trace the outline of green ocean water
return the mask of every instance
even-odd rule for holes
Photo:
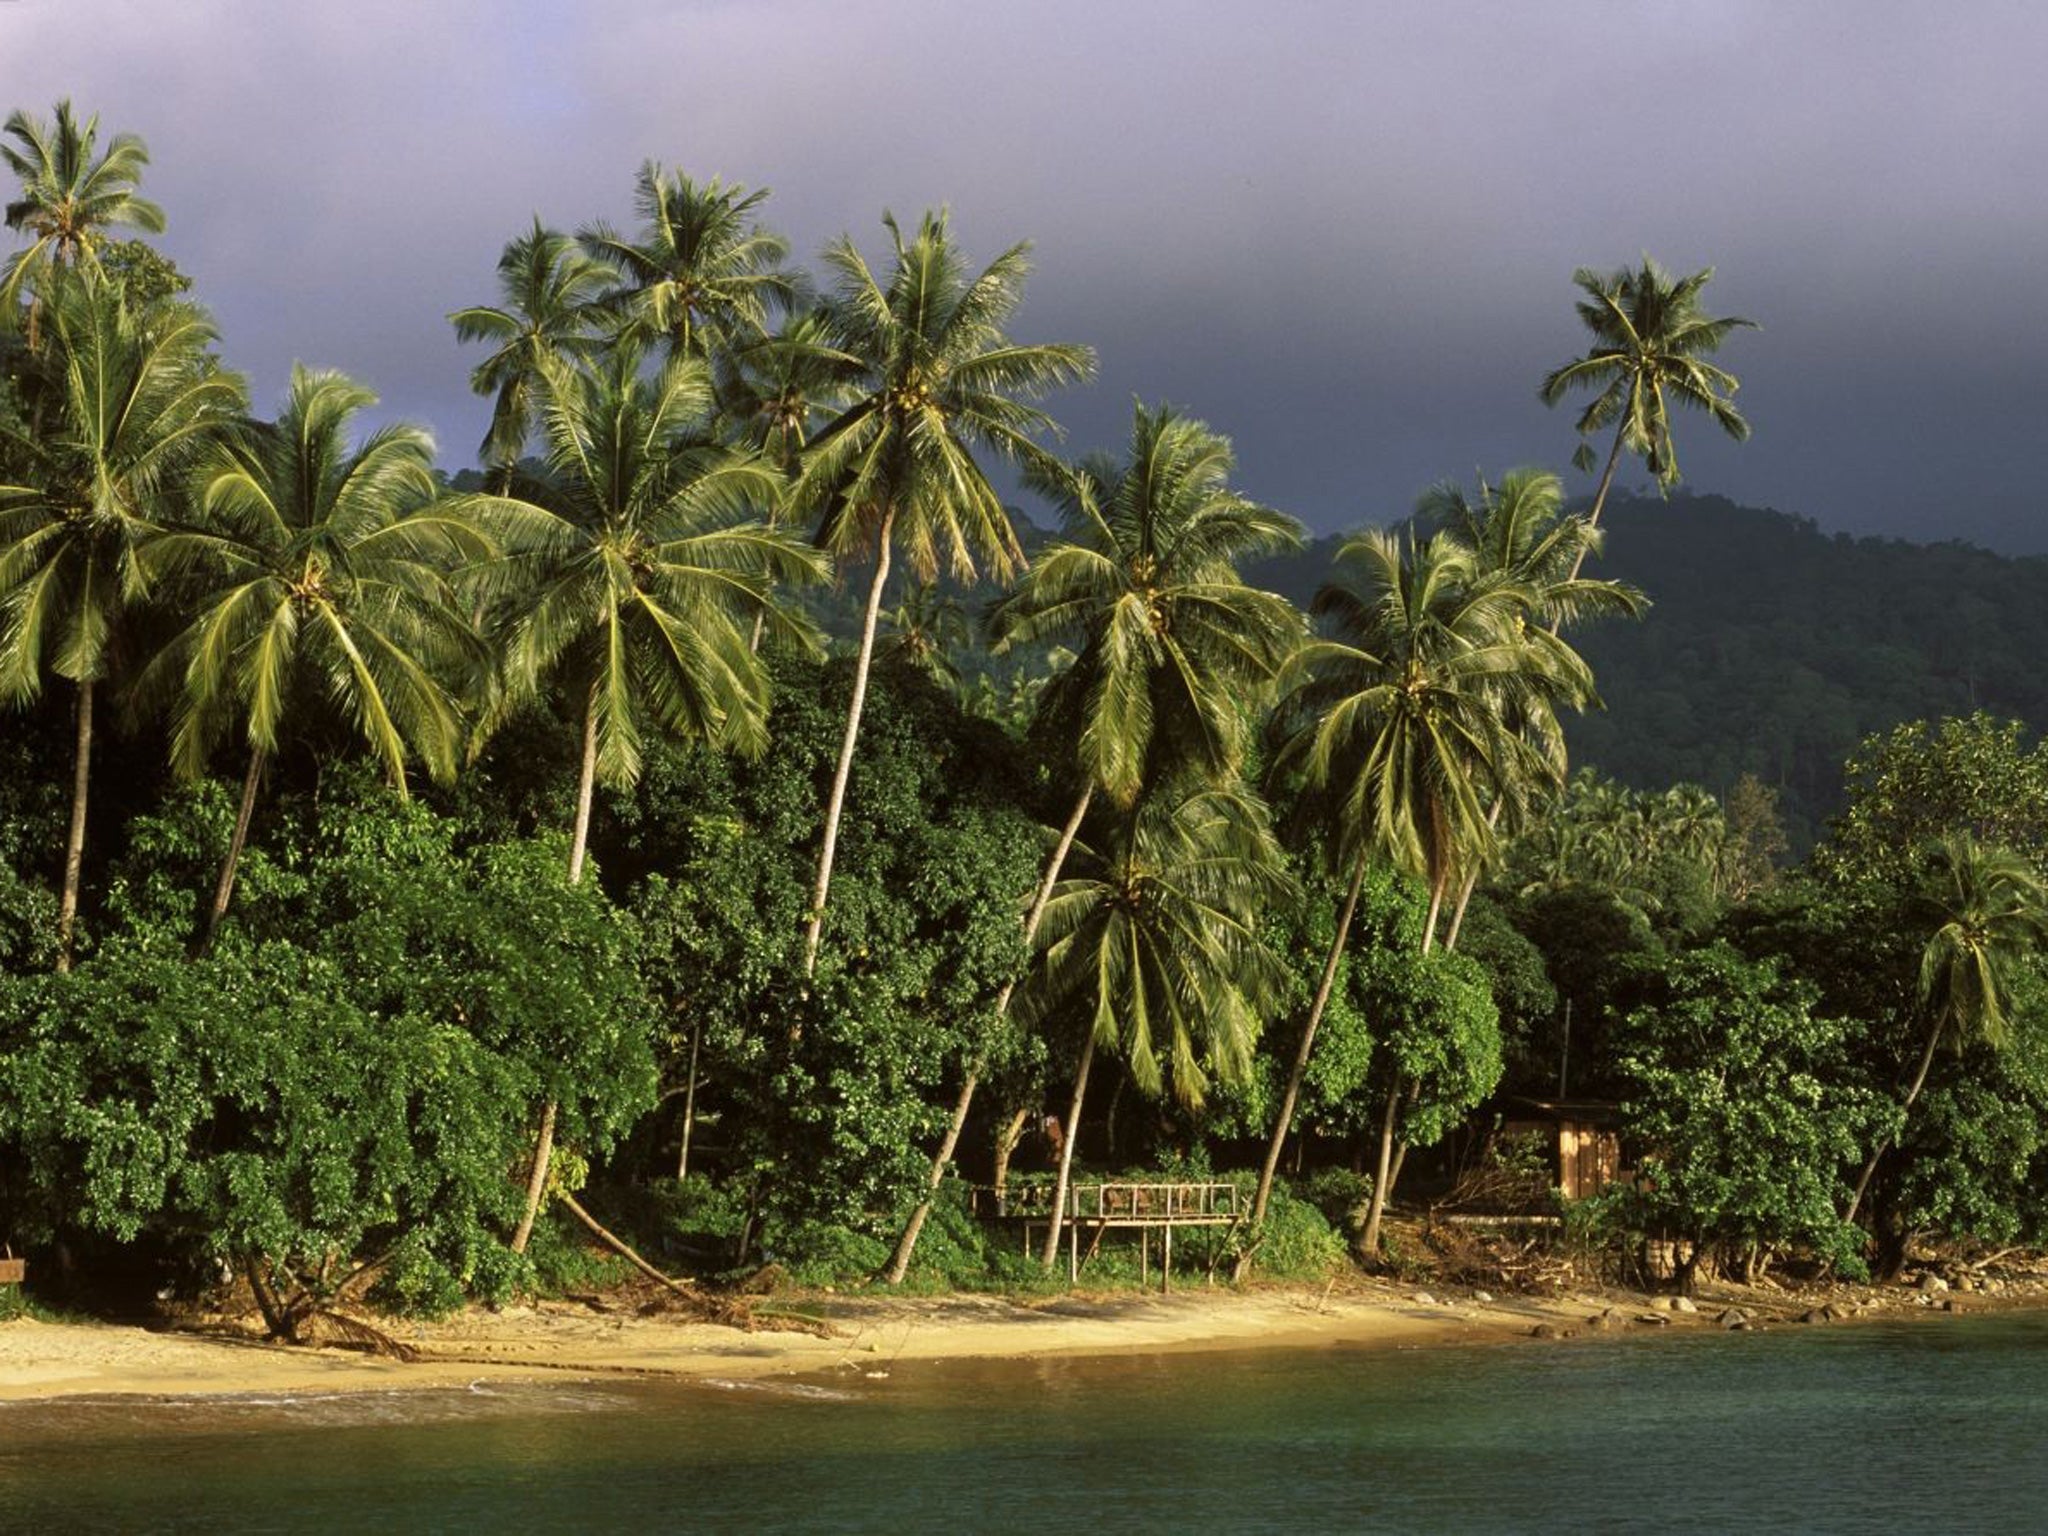
[[[0,1407],[0,1529],[203,1531],[986,1531],[2048,1531],[2048,1315],[1721,1335],[1587,1339],[1570,1343],[1397,1351],[1342,1348],[998,1364],[892,1365],[888,1374],[760,1384],[589,1383],[269,1401],[88,1401]]]

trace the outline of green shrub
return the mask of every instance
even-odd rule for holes
[[[884,1267],[890,1256],[890,1246],[877,1237],[824,1221],[799,1221],[785,1225],[773,1225],[763,1234],[762,1256],[781,1265],[794,1283],[800,1286],[835,1285],[868,1280]]]
[[[1348,1232],[1361,1223],[1363,1213],[1371,1198],[1372,1180],[1370,1176],[1342,1168],[1325,1168],[1291,1184],[1294,1195],[1318,1210],[1330,1226],[1341,1234]]]

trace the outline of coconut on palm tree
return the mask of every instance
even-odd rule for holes
[[[76,684],[76,747],[58,931],[58,967],[70,966],[86,833],[96,694],[115,671],[130,609],[153,590],[143,551],[175,514],[185,471],[243,404],[240,379],[219,369],[210,350],[215,334],[204,312],[179,300],[134,306],[118,286],[84,271],[59,284],[51,295],[45,350],[36,359],[47,409],[43,429],[21,443],[31,484],[0,491],[0,699],[33,700],[49,671]]]
[[[892,263],[885,287],[848,237],[831,244],[823,257],[838,279],[822,310],[829,344],[851,360],[844,377],[852,402],[812,440],[796,489],[797,505],[822,509],[817,543],[840,562],[872,561],[847,720],[828,798],[805,941],[805,972],[815,970],[838,836],[887,580],[899,549],[918,579],[929,581],[943,568],[960,581],[971,582],[984,567],[1001,579],[1023,562],[1003,501],[976,455],[985,452],[1028,464],[1048,462],[1038,440],[1053,430],[1052,420],[1028,401],[1092,371],[1092,352],[1078,345],[1013,343],[1004,329],[1022,300],[1028,247],[1014,245],[977,274],[970,271],[942,213],[928,213],[908,240],[892,216],[883,218],[892,242]]]
[[[1932,928],[1922,948],[1917,989],[1927,1028],[1926,1039],[1890,1132],[1881,1138],[1862,1171],[1842,1218],[1853,1222],[1884,1153],[1893,1144],[1924,1087],[1938,1049],[1945,1040],[1960,1050],[1973,1036],[1999,1049],[2010,1041],[2010,999],[2013,969],[2048,943],[2048,883],[2026,858],[1965,833],[1945,836],[1927,848],[1925,869],[1914,904]]]
[[[1184,783],[1222,786],[1234,780],[1245,759],[1251,728],[1280,668],[1305,635],[1300,615],[1284,598],[1248,586],[1237,573],[1241,562],[1298,547],[1303,533],[1297,521],[1246,498],[1228,484],[1235,462],[1228,440],[1169,407],[1150,410],[1138,404],[1125,457],[1093,456],[1074,469],[1038,467],[1029,478],[1062,512],[1065,537],[1043,554],[990,616],[998,650],[1038,643],[1073,649],[1038,701],[1057,739],[1072,743],[1071,779],[1076,799],[1052,849],[1025,921],[1024,942],[1032,943],[1052,888],[1097,791],[1127,810],[1145,787],[1177,774]],[[927,1187],[935,1192],[956,1147],[982,1074],[979,1062],[969,1067]],[[929,1194],[913,1212],[886,1274],[892,1284],[901,1280],[930,1205]],[[994,1005],[1000,1017],[1012,990],[1005,988]]]
[[[641,347],[622,340],[588,368],[550,364],[546,394],[547,469],[531,500],[471,498],[466,503],[499,540],[501,552],[478,573],[479,590],[503,620],[505,687],[492,718],[552,688],[579,719],[581,746],[567,878],[582,879],[595,784],[630,785],[639,777],[644,733],[650,728],[752,754],[767,745],[768,676],[749,639],[757,617],[794,642],[809,643],[809,630],[772,600],[775,587],[823,579],[823,555],[762,519],[784,488],[774,468],[716,435],[710,372],[700,360],[680,356],[649,372]],[[527,1205],[512,1246],[523,1251],[544,1188],[557,1104],[545,1102]]]
[[[409,767],[417,762],[436,780],[452,779],[463,751],[466,704],[479,688],[488,661],[455,590],[458,571],[490,555],[493,546],[473,521],[441,500],[429,434],[414,425],[390,424],[355,439],[356,419],[377,402],[374,392],[339,373],[295,366],[283,409],[274,423],[250,422],[221,442],[198,476],[193,524],[153,538],[147,551],[149,569],[180,590],[192,615],[150,667],[145,680],[152,692],[174,699],[173,766],[186,778],[205,773],[219,744],[232,735],[247,754],[238,814],[206,922],[209,937],[227,913],[265,767],[309,714],[340,715],[403,796]]]
[[[1732,402],[1738,379],[1709,360],[1732,332],[1756,323],[1740,317],[1710,317],[1701,308],[1701,292],[1714,274],[1709,267],[1677,280],[1646,255],[1639,268],[1603,273],[1589,267],[1576,270],[1572,279],[1583,295],[1575,308],[1593,340],[1587,352],[1547,374],[1538,391],[1543,403],[1554,406],[1573,390],[1595,391],[1575,423],[1582,440],[1613,426],[1613,437],[1586,522],[1596,527],[1623,451],[1641,458],[1661,488],[1675,484],[1679,474],[1670,421],[1674,405],[1706,412],[1733,440],[1746,440],[1751,428]],[[1574,464],[1590,470],[1594,455],[1590,441],[1583,441]],[[1583,549],[1571,569],[1574,577],[1584,557]]]
[[[830,419],[845,404],[845,382],[859,361],[829,345],[826,318],[814,308],[792,312],[777,330],[721,352],[713,359],[720,410],[740,440],[794,480],[800,469],[802,454],[819,422]]]
[[[465,307],[448,316],[460,340],[490,343],[495,350],[471,371],[473,392],[493,399],[492,420],[480,448],[483,463],[499,470],[501,491],[510,489],[512,471],[530,442],[538,422],[548,367],[558,362],[587,356],[596,343],[591,307],[610,281],[608,270],[584,254],[572,238],[544,227],[536,216],[531,231],[507,244],[498,263],[499,305]]]

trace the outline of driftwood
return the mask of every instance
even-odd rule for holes
[[[730,1295],[708,1295],[661,1272],[587,1212],[571,1194],[558,1190],[555,1197],[598,1239],[634,1266],[644,1277],[656,1282],[695,1318],[752,1332],[765,1327],[809,1333],[821,1337],[834,1337],[839,1332],[825,1320],[805,1314],[762,1307],[750,1298]],[[638,1310],[644,1316],[661,1308],[643,1306]]]
[[[679,1296],[695,1301],[699,1298],[691,1289],[661,1272],[623,1241],[595,1220],[574,1197],[565,1191],[558,1191],[556,1197],[578,1220],[605,1244],[627,1260],[640,1272]]]

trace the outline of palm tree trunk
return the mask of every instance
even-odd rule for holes
[[[805,937],[805,977],[814,974],[848,778],[865,698],[880,609],[891,560],[893,510],[885,514],[877,533],[875,567],[866,603],[851,700],[827,808],[819,865]]]
[[[1901,1131],[1904,1117],[1908,1114],[1924,1086],[1941,1036],[1941,1021],[1937,1019],[1919,1061],[1915,1075],[1901,1106]],[[1843,1217],[1844,1224],[1854,1221],[1880,1160],[1897,1135],[1896,1131],[1880,1139],[1864,1168]]]
[[[1070,1180],[1071,1166],[1089,1072],[1095,1048],[1095,1038],[1091,1027],[1078,1066],[1070,1108],[1065,1127],[1065,1137],[1055,1188],[1055,1196],[1049,1222],[1049,1230],[1042,1256],[1043,1267],[1050,1269],[1056,1262]]]
[[[1626,411],[1618,423],[1614,439],[1586,521],[1589,529],[1597,528],[1617,467],[1622,448],[1627,419]],[[1586,548],[1582,545],[1577,553],[1568,580],[1577,580],[1586,556]]]
[[[1377,1259],[1381,1221],[1386,1206],[1395,1123],[1402,1092],[1398,1084],[1389,1095],[1382,1120],[1377,1164],[1366,1224],[1359,1245],[1361,1256],[1368,1261]]]
[[[1395,1146],[1391,1165],[1386,1176],[1386,1184],[1388,1200],[1398,1184],[1411,1144],[1403,1138]],[[1416,1078],[1410,1080],[1405,1097],[1411,1111],[1419,1100],[1420,1080]]]
[[[1010,1162],[1029,1122],[1030,1108],[1026,1106],[1017,1108],[1001,1128],[994,1139],[991,1181],[998,1214],[1002,1214],[1005,1206]]]
[[[237,817],[210,911],[204,942],[210,945],[229,907],[238,869],[239,859],[245,846],[266,756],[261,746],[252,748]]]
[[[1448,868],[1437,872],[1432,878],[1430,895],[1421,947],[1421,952],[1428,955],[1435,947],[1436,930],[1443,906],[1449,875]]]
[[[576,805],[568,867],[568,881],[571,886],[580,884],[586,860],[588,833],[594,796],[597,737],[596,687],[593,683],[586,706]],[[544,1103],[523,1210],[510,1245],[514,1253],[525,1253],[545,1190],[553,1148],[558,1102],[552,1095]]]
[[[80,679],[76,704],[76,743],[71,818],[68,832],[58,926],[57,972],[69,972],[73,957],[75,923],[82,872],[82,860],[88,812],[89,773],[93,731],[94,681],[90,678]]]
[[[526,1250],[542,1199],[551,1160],[558,1105],[555,1099],[551,1098],[545,1103],[536,1140],[536,1148],[531,1167],[523,1212],[510,1244],[513,1252],[523,1254]]]
[[[698,1082],[698,1065],[702,1036],[702,1020],[698,1018],[693,1021],[690,1057],[687,1073],[679,1155],[676,1176],[679,1184],[687,1179],[689,1155],[694,1123],[694,1100]]]
[[[885,1273],[886,1284],[896,1285],[902,1282],[933,1200],[956,1149],[986,1062],[978,1060],[968,1073],[960,1091],[947,1131],[929,1169],[926,1195],[909,1217]],[[1024,923],[1023,936],[1028,952],[1053,889],[1091,801],[1094,788],[1092,781],[1081,793],[1046,864]],[[1014,976],[1002,989],[994,1004],[994,1016],[999,1020],[1004,1017],[1017,982]]]
[[[588,834],[594,798],[594,784],[597,749],[597,720],[596,709],[597,685],[593,684],[586,706],[577,796],[568,866],[568,879],[571,886],[580,884],[586,858]]]
[[[1296,1054],[1264,1159],[1249,1222],[1255,1231],[1264,1220],[1279,1162],[1292,1122],[1319,1025],[1328,1005],[1368,866],[1368,856],[1361,853],[1344,902]],[[1249,1252],[1239,1261],[1237,1279],[1249,1268]]]

